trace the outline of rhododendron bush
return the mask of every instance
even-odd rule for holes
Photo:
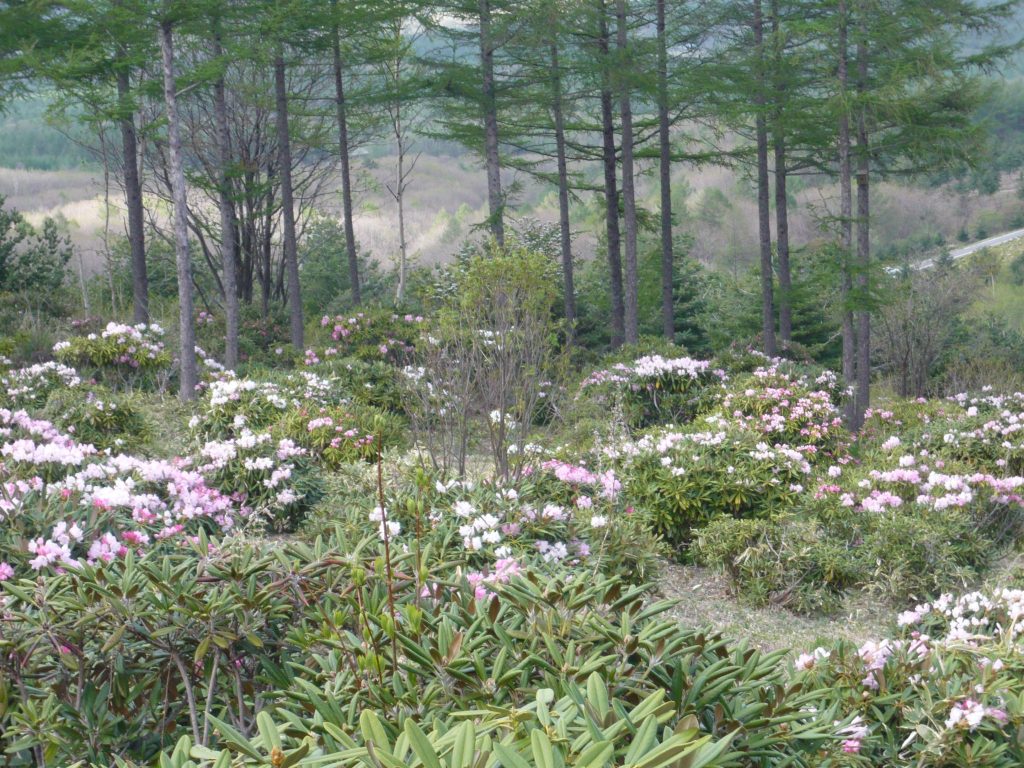
[[[35,573],[49,574],[88,563],[107,562],[133,551],[142,554],[162,543],[174,544],[201,531],[228,531],[249,510],[207,484],[202,474],[178,462],[141,459],[125,455],[103,456],[87,445],[80,445],[47,422],[29,418],[25,412],[0,411],[0,428],[6,441],[0,447],[5,477],[0,490],[0,561],[7,578]]]
[[[1010,768],[1024,763],[1024,749],[1018,736],[1024,723],[1024,663],[1020,652],[1024,615],[1024,592],[1002,589],[992,593],[946,594],[899,615],[900,636],[856,645],[843,642],[801,654],[796,660],[797,680],[826,694],[852,722],[844,729],[843,749],[851,765],[986,766]]]
[[[59,361],[75,367],[85,376],[101,381],[114,389],[161,388],[166,384],[172,362],[170,351],[165,346],[163,328],[156,324],[127,325],[110,321],[100,333],[90,333],[57,343],[52,351]]]
[[[770,443],[756,433],[736,427],[714,416],[701,425],[711,429],[680,431],[669,429],[656,430],[635,441],[623,443],[609,452],[620,461],[627,480],[627,494],[636,506],[649,511],[658,530],[676,544],[687,543],[694,528],[718,515],[745,517],[767,517],[789,508],[802,493],[813,469],[803,452],[789,446]]]
[[[726,376],[724,371],[714,368],[711,363],[686,357],[666,358],[659,354],[639,358],[629,363],[619,363],[609,368],[592,372],[581,382],[577,398],[594,407],[607,410],[621,407],[630,423],[638,426],[677,421],[687,421],[700,409],[705,398]]]

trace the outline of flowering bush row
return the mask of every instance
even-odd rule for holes
[[[770,522],[718,520],[698,531],[697,558],[725,568],[744,595],[759,602],[777,602],[803,612],[833,608],[844,591],[855,586],[867,587],[901,601],[913,595],[932,594],[973,580],[992,563],[1006,545],[1019,539],[1024,521],[1021,493],[1024,477],[997,477],[952,466],[926,452],[891,456],[887,469],[866,469],[851,462],[829,466],[787,514]]]
[[[48,573],[121,558],[130,550],[142,554],[161,543],[193,536],[200,531],[229,530],[248,509],[209,485],[201,473],[187,468],[183,463],[141,459],[122,455],[87,462],[92,452],[52,432],[43,432],[49,452],[8,442],[3,445],[4,469],[21,476],[5,482],[0,492],[0,569],[7,578],[32,572]],[[46,429],[37,420],[22,428]],[[56,472],[53,465],[58,463],[64,471]]]

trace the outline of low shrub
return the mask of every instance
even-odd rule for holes
[[[796,684],[817,688],[851,720],[844,730],[843,751],[852,765],[979,766],[1006,768],[1024,763],[1024,751],[1018,734],[1024,723],[1024,667],[1019,649],[1022,592],[1002,590],[990,595],[974,593],[957,598],[947,595],[901,615],[902,636],[855,645],[843,642],[802,655],[797,660]]]
[[[399,315],[389,310],[383,308],[330,317],[326,315],[321,318],[319,335],[322,339],[304,352],[305,365],[314,365],[332,358],[353,358],[367,362],[384,362],[394,365],[404,365],[412,352],[425,324],[425,317],[410,314]]]
[[[615,449],[622,466],[622,475],[627,497],[634,506],[650,515],[656,531],[677,547],[689,543],[694,529],[722,514],[740,518],[767,518],[789,509],[803,491],[812,467],[801,452],[783,445],[771,445],[755,433],[733,427],[712,417],[707,423],[709,431],[656,430],[634,442],[621,445]]]
[[[392,364],[380,360],[368,361],[350,357],[346,358],[331,357],[324,360],[314,368],[316,373],[331,380],[354,403],[371,406],[395,413],[403,412],[405,395],[401,371]]]
[[[341,465],[357,461],[373,461],[377,459],[379,449],[390,449],[403,443],[404,424],[398,417],[367,406],[342,406],[312,408],[302,407],[291,411],[283,418],[278,427],[279,432],[307,450],[310,457],[327,468],[335,469]]]
[[[699,561],[726,569],[740,593],[758,603],[776,603],[804,613],[835,608],[844,591],[856,585],[900,603],[971,584],[996,559],[1003,548],[1019,539],[1024,523],[1024,507],[1018,491],[1024,484],[1024,478],[996,478],[978,473],[952,474],[939,459],[937,467],[926,463],[928,457],[900,456],[897,468],[883,471],[834,466],[812,495],[806,495],[792,515],[768,522],[719,519],[698,531],[695,555]]]
[[[163,341],[164,331],[158,324],[131,326],[110,321],[100,334],[90,333],[85,336],[75,336],[54,345],[53,352],[57,359],[78,369],[82,375],[102,383],[114,390],[150,389],[161,390],[165,388],[170,375],[172,358]]]
[[[151,428],[145,414],[145,404],[136,396],[117,395],[99,386],[61,389],[55,390],[48,398],[43,414],[57,426],[82,443],[90,444],[101,450],[110,449],[121,451],[140,448],[150,440]]]
[[[274,377],[240,378],[228,373],[222,374],[207,387],[198,406],[198,412],[189,422],[190,429],[197,440],[230,438],[245,429],[253,430],[270,428],[285,416],[290,409],[330,405],[340,402],[343,395],[336,383],[306,370]]]
[[[582,382],[576,397],[581,407],[592,409],[596,408],[606,413],[611,410],[621,409],[632,427],[643,427],[657,424],[689,422],[699,412],[708,406],[717,393],[717,386],[726,378],[723,370],[715,369],[711,363],[684,357],[670,358],[654,355],[637,358],[629,363],[619,363],[609,368],[592,372]]]
[[[773,442],[803,448],[808,455],[820,452],[833,455],[848,439],[838,408],[842,395],[838,380],[834,373],[826,371],[812,375],[791,373],[787,364],[776,362],[770,365],[756,368],[749,374],[733,377],[714,412],[720,416]]]
[[[275,440],[269,432],[255,432],[243,427],[237,437],[208,441],[199,448],[196,467],[210,485],[233,499],[267,524],[274,532],[294,531],[323,494],[320,478],[309,460],[307,451],[288,438]]]
[[[26,367],[9,369],[0,373],[0,405],[16,410],[21,409],[35,410],[44,407],[50,395],[56,391],[75,389],[82,383],[77,371],[60,363],[51,361]]]

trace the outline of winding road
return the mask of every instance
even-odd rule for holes
[[[955,261],[971,255],[985,248],[998,246],[1024,237],[1024,228],[1011,231],[975,242],[950,251],[950,257]],[[914,264],[913,268],[918,270],[929,269],[935,265],[937,257],[930,257]],[[900,267],[888,267],[886,271],[893,273],[900,272]]]

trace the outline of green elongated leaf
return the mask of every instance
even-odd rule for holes
[[[305,741],[302,745],[286,754],[284,759],[281,763],[280,768],[290,768],[300,762],[310,751],[310,743]]]
[[[472,763],[475,750],[475,728],[472,721],[467,720],[458,727],[452,752],[451,768],[468,768]]]
[[[274,722],[269,713],[264,710],[257,714],[256,721],[258,730],[264,742],[265,747],[268,753],[275,748],[282,749],[282,744],[277,726]]]
[[[539,768],[539,764],[536,766],[531,766],[529,762],[519,754],[500,742],[493,745],[495,755],[497,756],[504,768]]]
[[[587,696],[588,700],[602,720],[605,718],[608,712],[608,700],[607,689],[603,680],[597,672],[591,674],[587,681]]]
[[[194,657],[194,663],[198,665],[209,651],[210,643],[210,637],[206,636],[201,640],[197,646]]]
[[[534,729],[531,733],[531,746],[536,768],[555,768],[555,764],[553,748],[546,734],[541,729]]]
[[[324,730],[333,738],[349,750],[357,747],[356,742],[336,724],[328,721],[323,723]]]
[[[24,603],[31,605],[32,601],[28,593],[13,585],[10,580],[0,582],[0,588],[6,591],[10,594],[16,597]]]
[[[225,742],[240,752],[256,760],[263,761],[264,757],[256,750],[244,736],[230,725],[210,714],[209,719],[219,733],[220,732]]]
[[[372,741],[366,743],[366,751],[378,764],[392,768],[407,768],[406,764],[388,750],[381,747],[377,747]]]
[[[441,764],[437,754],[429,739],[415,722],[410,719],[406,719],[404,729],[405,733],[408,738],[412,750],[420,760],[425,768],[441,768]]]
[[[624,758],[624,762],[631,765],[637,763],[641,755],[645,755],[654,744],[657,737],[657,722],[655,716],[650,716],[645,719],[634,736],[631,744]]]
[[[727,751],[739,730],[739,729],[731,733],[716,742],[712,743],[704,744],[700,751],[686,755],[680,768],[703,768],[712,764]]]
[[[189,753],[192,757],[204,760],[209,760],[213,761],[218,759],[223,750],[216,750],[200,745],[191,746]]]
[[[122,639],[127,629],[126,625],[120,625],[107,639],[101,647],[101,652],[106,653],[116,646]]]
[[[377,715],[372,710],[364,709],[360,715],[359,722],[364,741],[371,742],[380,750],[390,751],[391,744]]]
[[[689,754],[694,753],[710,740],[709,735],[694,741],[689,741],[677,735],[666,741],[645,755],[642,760],[636,763],[634,768],[664,768]]]
[[[593,743],[579,754],[578,758],[574,764],[575,768],[603,768],[612,756],[614,751],[614,745],[609,741],[606,740]]]

